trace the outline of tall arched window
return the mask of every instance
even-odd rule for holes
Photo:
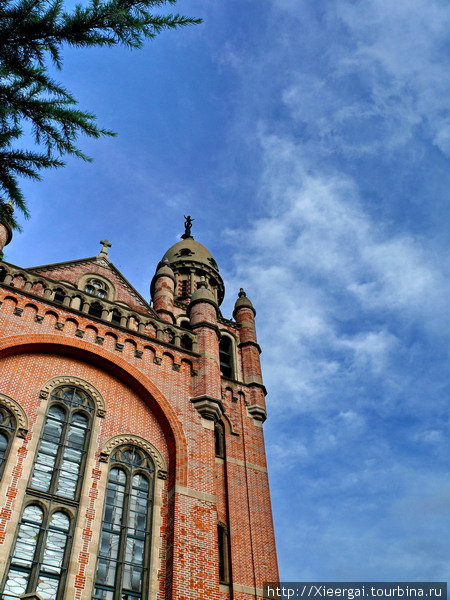
[[[6,407],[0,406],[0,478],[2,476],[17,425],[15,417]]]
[[[29,486],[30,490],[35,490],[63,498],[74,500],[78,498],[81,487],[83,468],[90,435],[92,417],[94,410],[91,398],[82,390],[74,386],[66,385],[57,388],[52,392],[44,426]]]
[[[233,347],[231,339],[225,335],[220,338],[219,347],[220,368],[222,376],[228,378],[234,378],[233,357],[232,353]]]
[[[1,596],[2,600],[14,600],[19,598],[27,592],[38,592],[44,600],[56,600],[63,595],[58,593],[67,568],[67,551],[71,521],[67,513],[59,508],[51,512],[45,510],[39,503],[32,503],[27,505],[23,512],[14,548],[12,552],[8,571],[5,577],[3,592]]]
[[[98,600],[142,600],[148,596],[148,573],[151,530],[151,511],[153,503],[154,465],[147,453],[135,446],[128,445],[117,448],[111,456],[97,568],[96,580],[93,599]]]

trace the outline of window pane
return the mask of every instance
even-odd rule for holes
[[[50,528],[55,529],[60,529],[64,531],[68,531],[70,524],[70,518],[64,513],[59,511],[52,514],[50,522]]]
[[[98,562],[97,575],[97,581],[103,584],[107,585],[114,586],[115,582],[115,577],[117,566],[116,561],[100,558]]]
[[[46,545],[43,556],[41,570],[42,572],[59,574],[61,571],[67,539],[67,535],[62,532],[58,532],[50,530],[48,533],[46,541]]]
[[[17,571],[13,569],[10,569],[6,583],[4,589],[2,597],[5,600],[14,599],[18,598],[25,593],[29,577],[29,573],[21,572]]]
[[[134,565],[124,564],[123,571],[123,589],[137,592],[141,592],[143,569],[135,566]]]
[[[59,583],[59,579],[60,578],[56,579],[40,574],[38,583],[36,591],[42,596],[43,600],[55,600],[57,594]]]
[[[51,417],[56,420],[63,421],[65,420],[65,417],[66,413],[61,407],[54,405],[49,408],[48,412],[48,416]]]
[[[76,425],[80,427],[87,428],[88,424],[88,420],[86,416],[80,413],[75,413],[72,417],[72,424]]]
[[[37,505],[33,504],[27,506],[24,510],[22,520],[29,522],[36,523],[41,523],[43,519],[43,510]]]
[[[128,538],[126,542],[125,557],[125,561],[134,565],[139,566],[143,564],[144,556],[144,540],[140,540],[133,538]]]
[[[27,567],[31,567],[40,530],[40,526],[23,523],[20,526],[18,536],[15,547],[14,554],[11,560],[11,564]]]
[[[113,600],[113,591],[104,589],[96,588],[94,593],[93,600]]]
[[[115,560],[118,556],[119,545],[120,539],[119,535],[115,533],[111,533],[104,531],[101,538],[99,553],[101,557],[107,557]]]

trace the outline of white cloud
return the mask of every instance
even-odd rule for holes
[[[408,343],[398,337],[403,329],[414,325],[426,335],[440,330],[447,310],[450,284],[445,272],[445,262],[431,252],[424,240],[404,233],[392,234],[382,222],[377,222],[365,212],[355,182],[343,175],[320,172],[308,168],[302,149],[285,139],[274,136],[262,136],[265,166],[261,181],[261,195],[266,198],[266,216],[256,219],[248,230],[229,233],[230,243],[235,244],[236,286],[243,283],[249,290],[261,317],[263,344],[266,360],[266,373],[273,388],[297,393],[297,402],[304,411],[319,405],[330,390],[370,376],[383,377],[394,385],[398,358],[408,351]],[[245,239],[245,257],[241,249]]]

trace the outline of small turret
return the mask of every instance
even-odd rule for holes
[[[5,246],[9,244],[12,239],[12,228],[10,223],[13,212],[13,207],[12,202],[8,202],[10,203],[0,205],[0,255],[2,254]]]
[[[239,327],[239,348],[241,349],[243,374],[245,383],[256,388],[253,395],[256,403],[264,407],[264,397],[265,389],[263,385],[262,374],[260,360],[260,347],[257,341],[256,330],[254,318],[256,313],[251,301],[247,297],[245,291],[241,288],[234,308],[233,315]]]

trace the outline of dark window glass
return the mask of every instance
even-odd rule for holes
[[[121,313],[117,310],[115,309],[112,311],[111,322],[115,324],[120,325],[121,317]]]
[[[181,338],[181,347],[188,350],[192,350],[192,346],[193,346],[191,337],[188,335],[183,335]]]
[[[90,304],[88,314],[95,317],[100,318],[102,317],[102,314],[103,308],[101,304],[97,302],[94,302]]]
[[[226,527],[222,524],[218,524],[218,536],[219,570],[219,579],[220,583],[229,583],[229,558],[228,537],[228,533]]]
[[[65,296],[65,294],[63,290],[59,288],[55,290],[54,298],[54,302],[57,303],[62,304],[64,300]]]
[[[215,423],[214,429],[215,449],[215,455],[218,457],[224,458],[225,454],[225,449],[224,428],[222,423],[218,422],[219,423]]]
[[[111,468],[109,473],[97,567],[96,581],[93,600],[142,600],[148,596],[148,581],[149,547],[150,541],[154,467],[150,457],[142,450],[133,446],[125,446],[116,450],[111,457]]]
[[[232,342],[230,338],[226,336],[222,336],[220,340],[219,346],[220,368],[222,376],[229,378],[233,378],[233,372],[232,349]]]
[[[184,298],[186,298],[188,295],[188,288],[189,284],[188,280],[182,280],[180,283],[180,296]]]

